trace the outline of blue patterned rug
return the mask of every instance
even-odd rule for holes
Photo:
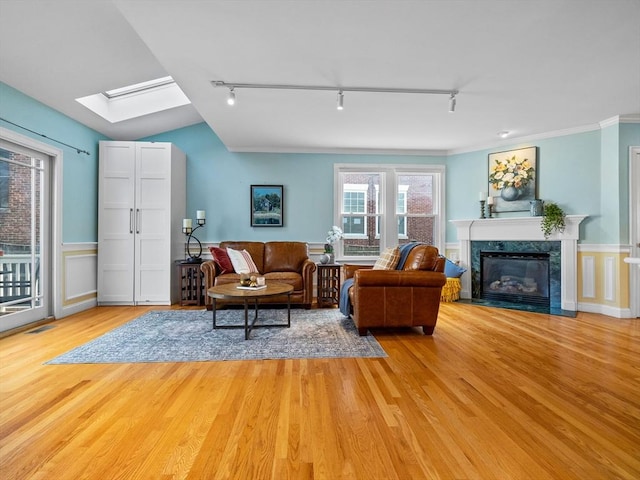
[[[386,353],[372,335],[359,336],[352,319],[344,317],[337,309],[296,310],[291,310],[291,327],[257,328],[251,332],[250,340],[244,340],[244,329],[212,329],[212,312],[195,310],[169,310],[149,312],[87,343],[51,360],[46,364],[170,362],[182,362],[302,358],[387,357]],[[244,314],[243,310],[219,310],[217,314],[217,325],[243,324]],[[257,324],[286,323],[286,310],[266,309],[261,311]],[[249,312],[251,321],[253,312]]]

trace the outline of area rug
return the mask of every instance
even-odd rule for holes
[[[372,335],[359,336],[352,319],[345,317],[336,309],[295,310],[291,310],[291,327],[258,328],[253,330],[249,340],[244,340],[244,329],[212,329],[212,312],[204,310],[169,310],[149,312],[87,343],[51,360],[46,364],[175,362],[303,358],[386,357],[386,353]],[[243,324],[244,310],[229,310],[217,311],[217,325]],[[258,324],[286,323],[286,310],[266,309],[260,311]]]

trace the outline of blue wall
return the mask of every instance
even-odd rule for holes
[[[253,153],[230,153],[210,128],[204,123],[142,139],[146,141],[164,141],[173,143],[187,154],[187,214],[195,218],[195,210],[207,210],[207,224],[203,230],[201,240],[212,242],[233,239],[276,240],[295,239],[308,242],[324,242],[327,231],[333,223],[333,167],[335,163],[398,164],[445,164],[445,157],[438,156],[366,155]],[[284,186],[284,228],[250,227],[250,188],[251,184],[272,184]]]
[[[600,178],[600,132],[596,130],[589,132],[538,140],[521,144],[509,145],[467,153],[450,155],[447,160],[447,215],[449,219],[479,218],[478,191],[488,191],[487,177],[489,153],[533,146],[538,146],[537,178],[538,198],[556,203],[562,207],[567,214],[588,214],[589,218],[581,224],[581,235],[586,243],[611,243],[603,238],[599,220],[601,183]],[[447,242],[456,241],[456,234],[453,228],[448,228]],[[528,212],[500,213],[500,217],[528,215]]]
[[[628,147],[640,145],[640,124],[617,124],[598,130],[446,156],[239,153],[229,152],[207,125],[203,123],[140,140],[173,142],[187,154],[187,214],[194,217],[197,209],[206,209],[208,221],[200,239],[211,243],[227,239],[297,239],[310,242],[323,242],[328,228],[333,222],[333,164],[338,163],[400,164],[446,164],[447,200],[447,219],[477,218],[479,213],[478,192],[487,190],[488,153],[533,145],[538,146],[538,197],[559,203],[568,214],[586,214],[590,216],[581,226],[581,242],[599,244],[627,244],[629,240],[628,211],[629,194],[628,175]],[[63,242],[97,242],[97,203],[98,141],[107,138],[0,82],[0,116],[14,122],[90,152],[88,156],[0,121],[0,125],[59,148],[64,152],[63,219]],[[283,228],[252,228],[249,224],[249,188],[251,184],[282,184],[285,188],[285,216]],[[449,243],[457,240],[454,228],[448,225],[446,238]]]
[[[0,81],[0,117],[49,137],[45,138],[0,120],[0,126],[53,146],[63,152],[63,189],[62,242],[97,242],[97,212],[98,142],[108,138],[27,96]],[[49,139],[55,139],[83,150],[90,151],[90,155],[79,153],[74,149],[59,144]]]

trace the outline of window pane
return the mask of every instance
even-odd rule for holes
[[[0,158],[0,208],[9,208],[9,187],[10,189],[9,178],[10,164]]]
[[[343,213],[365,213],[365,192],[359,191],[346,191],[346,189],[344,193],[343,208]]]
[[[16,163],[0,160],[0,197],[4,196],[6,187],[6,200],[0,212],[0,225],[7,228],[0,229],[0,249],[3,253],[0,257],[0,304],[13,302],[0,308],[0,315],[9,314],[41,305],[40,264],[41,190],[43,182],[42,161],[28,156],[2,149],[1,157]],[[9,172],[9,177],[4,183],[2,173]],[[20,303],[13,303],[22,300]]]
[[[378,207],[378,201],[377,192],[379,191],[380,177],[379,173],[360,172],[356,173],[345,173],[341,176],[343,196],[342,213],[341,222],[345,236],[342,240],[343,254],[347,256],[378,256],[380,251],[379,237],[376,226]]]
[[[344,234],[350,234],[365,235],[365,224],[364,217],[343,217],[343,224],[342,226]]]
[[[435,223],[435,217],[409,217],[406,219],[407,223],[407,240],[401,239],[399,243],[407,243],[407,241],[415,241],[427,243],[431,245],[436,245],[435,240],[436,240]]]
[[[406,233],[407,218],[403,216],[399,216],[398,219],[398,232],[399,238],[401,238],[406,237],[407,231]]]
[[[434,214],[433,189],[433,175],[429,174],[420,175],[414,174],[412,175],[399,175],[397,181],[399,192],[406,191],[406,212],[412,214]],[[405,213],[399,210],[398,213]]]

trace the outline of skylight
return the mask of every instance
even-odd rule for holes
[[[111,123],[115,123],[190,104],[189,100],[172,78],[169,76],[107,91],[75,99],[80,103]]]

